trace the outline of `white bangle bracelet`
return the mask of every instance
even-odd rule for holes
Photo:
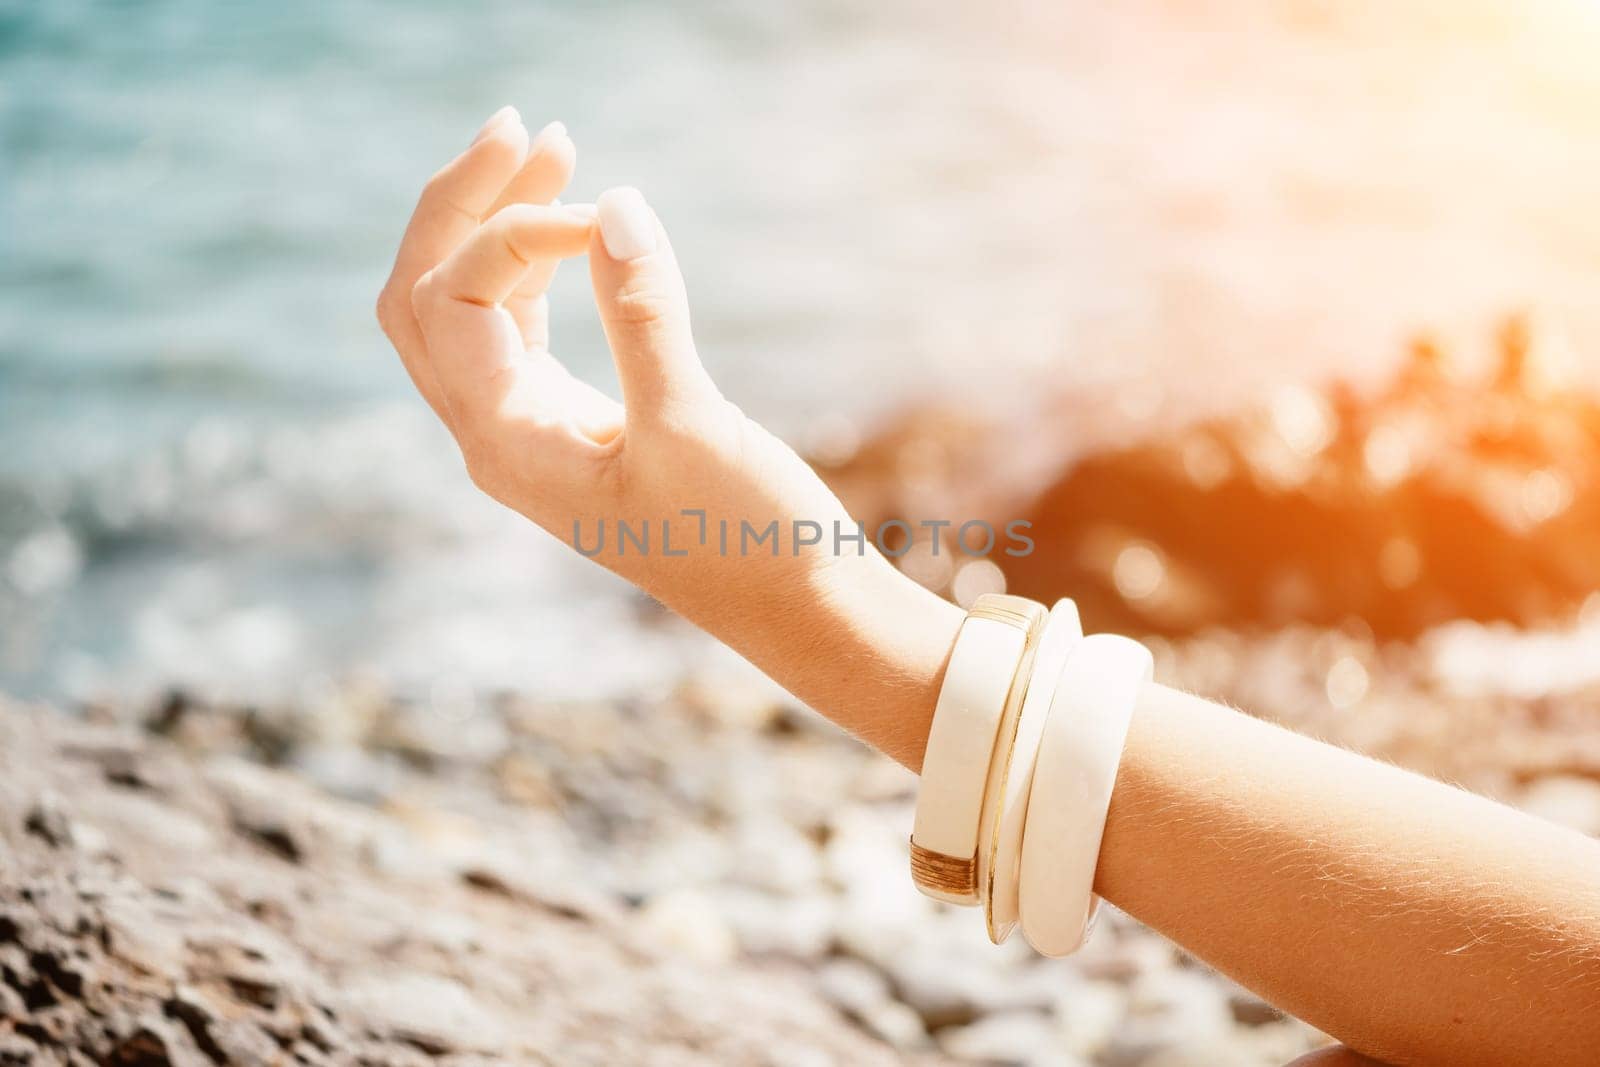
[[[993,944],[1004,943],[1015,927],[1019,913],[1018,882],[1027,806],[1037,753],[1059,677],[1083,633],[1074,601],[1062,598],[1050,609],[1031,661],[1022,668],[1029,673],[1014,685],[1006,712],[1011,721],[1002,722],[990,772],[983,819],[978,842],[978,879],[988,933]]]
[[[924,894],[947,902],[970,905],[977,903],[976,846],[990,763],[1000,722],[1025,650],[1036,635],[1045,615],[1042,605],[1017,597],[989,594],[979,597],[962,625],[946,669],[925,752],[910,850],[913,880]]]
[[[1081,640],[1061,673],[1040,745],[1027,809],[1020,874],[1020,915],[1025,938],[1045,956],[1064,956],[1076,950],[1086,939],[1099,905],[1092,889],[1107,813],[1133,708],[1153,674],[1151,653],[1135,641],[1112,635],[1094,635]]]

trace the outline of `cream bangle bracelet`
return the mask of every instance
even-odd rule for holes
[[[1036,635],[1045,615],[1043,606],[1022,598],[987,593],[978,598],[962,625],[945,672],[925,752],[910,850],[913,881],[924,894],[947,902],[970,905],[977,903],[976,850],[990,763],[1000,722],[1025,651]]]
[[[1061,673],[1040,745],[1028,802],[1019,881],[1020,922],[1028,942],[1044,956],[1064,956],[1076,950],[1087,936],[1100,903],[1093,893],[1094,877],[1110,799],[1133,708],[1153,673],[1150,653],[1138,642],[1112,635],[1094,635],[1081,640]]]
[[[1024,663],[1010,696],[991,765],[983,819],[978,842],[979,885],[989,937],[994,944],[1004,943],[1014,929],[1019,915],[1018,882],[1027,806],[1037,753],[1059,677],[1082,634],[1078,612],[1072,599],[1061,599],[1050,609],[1029,664]]]

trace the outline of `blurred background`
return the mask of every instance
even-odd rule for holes
[[[471,493],[372,320],[370,307],[419,186],[502,101],[518,104],[531,124],[565,120],[582,152],[574,198],[626,181],[645,188],[671,227],[688,270],[704,354],[732,397],[804,448],[834,454],[872,432],[875,418],[933,398],[1006,410],[1058,391],[1160,427],[1260,401],[1283,383],[1383,382],[1424,330],[1482,364],[1505,315],[1533,311],[1557,331],[1586,382],[1600,306],[1592,297],[1600,222],[1588,199],[1600,166],[1595,4],[1405,4],[1380,13],[1318,3],[1232,4],[1200,14],[1176,5],[946,5],[658,5],[481,3],[446,12],[425,4],[16,4],[0,23],[4,194],[0,213],[0,559],[5,560],[0,676],[12,690],[59,695],[194,675],[257,686],[362,664],[412,687],[461,680],[584,687],[586,654],[612,664],[604,583]],[[557,352],[588,377],[613,381],[580,269],[559,279]],[[1021,443],[1032,478],[1092,435],[1061,418],[1054,440]],[[606,683],[643,681],[671,663],[639,661]],[[586,624],[547,626],[551,601],[572,609]]]
[[[835,1006],[877,1054],[1165,1063],[1196,1033],[1264,1063],[1317,1040],[1119,916],[1102,963],[1068,971],[976,944],[967,928],[902,962],[940,918],[900,882],[908,782],[804,715],[713,644],[476,493],[376,327],[371,308],[420,185],[504,102],[534,127],[561,118],[580,147],[572,200],[624,183],[640,185],[667,223],[688,277],[703,356],[730,396],[813,458],[862,516],[1031,518],[1039,552],[1006,570],[932,562],[922,545],[901,564],[926,584],[966,599],[987,588],[1080,599],[1088,624],[1146,636],[1166,679],[1600,831],[1600,552],[1599,360],[1600,2],[1176,3],[546,3],[0,2],[0,692],[138,723],[201,752],[250,755],[380,811],[467,810],[490,838],[540,841],[541,864],[590,881],[693,960],[803,962],[805,992]],[[555,351],[585,378],[615,386],[582,269],[557,279]]]

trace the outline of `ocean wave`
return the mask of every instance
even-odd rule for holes
[[[197,425],[179,442],[51,487],[0,479],[0,617],[0,689],[87,698],[97,691],[185,683],[215,694],[290,694],[318,679],[365,669],[420,692],[445,683],[475,688],[539,687],[581,695],[612,692],[671,675],[672,665],[641,639],[635,600],[618,582],[470,488],[452,444],[425,414],[410,406],[377,409],[312,425],[245,431],[216,420]],[[574,615],[594,616],[595,625],[573,628]],[[595,639],[596,628],[615,634],[615,642]]]

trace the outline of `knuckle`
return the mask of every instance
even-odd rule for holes
[[[617,293],[612,305],[612,316],[615,321],[628,326],[647,326],[666,321],[674,315],[676,302],[672,296],[653,285],[628,286]]]
[[[475,224],[479,223],[479,215],[457,201],[455,192],[447,172],[441,171],[433,176],[424,184],[421,195],[421,201],[431,209],[445,214],[459,216]]]
[[[429,205],[435,205],[445,199],[444,195],[446,182],[443,173],[439,172],[432,175],[423,184],[420,195],[421,201]]]
[[[495,422],[477,413],[458,421],[457,436],[466,472],[472,484],[487,496],[503,503],[509,503],[515,495],[514,486],[518,479],[516,464],[507,460],[507,440]]]
[[[463,454],[465,468],[469,479],[476,489],[493,498],[499,499],[498,491],[500,480],[492,463],[488,462],[481,449],[473,447],[464,447]]]
[[[438,300],[439,288],[434,272],[430,270],[419,277],[412,287],[410,294],[410,304],[413,311],[419,314],[423,313],[427,308]]]
[[[528,203],[518,202],[505,205],[484,221],[485,226],[491,224],[508,227],[538,220],[543,214],[540,208]]]
[[[375,311],[377,321],[385,334],[393,337],[411,311],[409,304],[403,303],[397,295],[392,281],[382,289],[377,297]]]

